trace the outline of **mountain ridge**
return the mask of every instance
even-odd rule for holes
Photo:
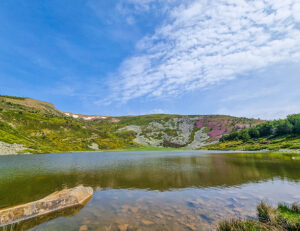
[[[63,112],[50,103],[29,98],[9,96],[0,96],[0,141],[9,144],[15,144],[22,145],[23,150],[18,153],[36,153],[101,150],[115,149],[125,149],[144,146],[196,149],[209,145],[217,143],[220,138],[225,134],[251,127],[264,122],[263,120],[252,119],[221,115],[183,115],[161,114],[154,114],[134,116],[114,116],[86,115],[67,112]]]

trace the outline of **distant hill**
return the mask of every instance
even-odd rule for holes
[[[9,109],[7,110],[15,109],[26,110],[31,112],[47,114],[51,114],[59,116],[63,114],[63,112],[55,108],[53,104],[46,102],[33,99],[29,98],[10,96],[1,96],[0,94],[0,99],[2,103],[1,106],[2,109]]]
[[[261,150],[266,149],[270,150],[291,149],[300,149],[300,114],[289,115],[286,119],[280,120],[268,121],[249,128],[244,129],[240,131],[230,133],[230,134],[222,136],[219,142],[215,144],[205,147],[209,149],[230,150]]]
[[[220,115],[176,115],[160,114],[136,116],[126,116],[116,117],[110,116],[73,114],[69,112],[63,112],[55,108],[53,104],[28,98],[9,96],[0,96],[0,154],[19,153],[41,153],[58,152],[127,149],[146,147],[162,147],[195,149],[214,144],[225,134],[240,131],[245,128],[249,128],[265,122],[261,120],[242,118]]]

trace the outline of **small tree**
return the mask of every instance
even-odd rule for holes
[[[259,130],[260,136],[269,136],[273,134],[274,127],[272,123],[271,122],[267,122],[259,126]]]
[[[292,133],[293,131],[294,126],[287,120],[281,120],[277,122],[276,127],[276,135],[283,135]]]
[[[288,120],[293,126],[293,132],[296,134],[300,134],[300,114],[296,114],[288,116]]]
[[[239,138],[244,141],[246,142],[247,141],[251,138],[248,132],[248,130],[244,129],[246,130],[242,130],[239,134]]]
[[[294,125],[294,133],[300,135],[300,120],[298,121],[296,121]]]
[[[253,127],[249,129],[248,132],[251,138],[259,138],[260,137],[260,133],[257,127]]]

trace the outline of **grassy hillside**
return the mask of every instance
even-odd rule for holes
[[[95,117],[81,115],[77,116],[71,113],[65,113],[57,109],[50,103],[40,101],[28,98],[5,96],[0,96],[0,150],[2,141],[5,145],[14,143],[24,145],[21,152],[41,153],[58,152],[103,150],[114,149],[118,150],[131,149],[154,149],[151,147],[162,148],[184,148],[193,149],[217,142],[222,136],[222,135],[254,126],[263,122],[259,120],[218,115],[207,116],[193,115],[188,116],[178,115],[169,115],[161,114],[137,116],[108,117],[94,116]]]
[[[231,150],[259,150],[266,149],[270,150],[289,149],[300,149],[300,114],[295,114],[287,117],[287,119],[281,120],[269,121],[250,128],[244,129],[238,132],[234,132],[230,134],[225,135],[221,138],[219,143],[205,147],[208,149]]]
[[[0,96],[0,141],[12,144],[13,143],[24,144],[27,148],[24,152],[30,151],[34,153],[57,152],[78,151],[84,151],[93,150],[93,143],[100,149],[108,149],[125,148],[135,146],[133,142],[134,134],[131,132],[123,132],[115,133],[117,125],[109,122],[103,121],[100,123],[94,123],[77,120],[66,116],[61,112],[53,107],[53,105],[31,99],[18,98],[12,97]]]

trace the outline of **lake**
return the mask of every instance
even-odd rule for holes
[[[75,153],[32,155],[0,156],[0,209],[40,199],[55,191],[80,185],[91,186],[95,190],[93,198],[82,208],[44,220],[45,222],[37,221],[29,230],[98,230],[110,231],[119,230],[214,230],[220,219],[256,217],[256,204],[263,200],[275,205],[279,202],[300,202],[300,157],[295,154],[244,153],[228,152],[224,153],[211,151],[143,151],[138,152],[109,152]]]

